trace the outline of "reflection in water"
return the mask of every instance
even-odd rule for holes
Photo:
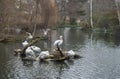
[[[23,59],[22,63],[23,61],[23,66],[33,66],[33,62],[35,61],[24,61]]]
[[[41,41],[35,45],[39,46],[42,50],[51,50],[53,47],[52,43],[56,40],[59,35],[63,35],[64,37],[64,41],[63,48],[66,50],[71,50],[71,49],[77,52],[83,57],[83,58],[75,60],[74,59],[72,60],[61,62],[55,62],[51,61],[47,62],[39,62],[33,61],[35,62],[27,61],[22,61],[18,55],[18,57],[13,55],[13,49],[21,47],[21,43],[10,43],[4,44],[0,43],[0,79],[120,79],[120,44],[120,38],[117,38],[117,36],[112,37],[111,34],[107,33],[84,33],[78,28],[62,28],[57,30],[54,30],[50,33],[52,34],[51,38],[51,41]]]
[[[64,47],[63,48],[67,50],[70,50],[74,48],[74,50],[77,50],[78,47],[79,49],[81,45],[84,45],[85,36],[83,32],[82,33],[80,29],[79,31],[79,27],[78,29],[67,28],[65,29],[61,29],[65,31],[64,32],[60,30],[57,30],[61,32],[59,32],[61,36],[62,34],[64,37],[64,46],[63,44]]]
[[[48,44],[45,40],[44,44],[44,48],[47,49],[48,48]]]

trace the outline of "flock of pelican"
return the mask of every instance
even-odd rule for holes
[[[39,59],[43,59],[49,56],[50,56],[50,52],[48,51],[42,51],[40,47],[32,45],[32,46],[27,47],[27,49],[25,51],[26,57],[33,58],[37,58],[37,61]],[[59,36],[59,39],[55,40],[53,45],[55,46],[54,52],[55,51],[59,51],[61,55],[62,56],[63,56],[62,51],[60,47],[63,43],[63,36]],[[22,46],[25,47],[29,44],[28,41],[33,39],[33,37],[31,33],[26,32],[26,34],[28,34],[27,38],[22,42]],[[68,51],[67,50],[66,54],[68,57],[73,58],[75,54],[76,53],[72,50]],[[44,30],[44,35],[47,36],[47,34],[49,30],[49,29],[45,31]]]

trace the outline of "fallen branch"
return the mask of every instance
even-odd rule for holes
[[[28,45],[21,49],[15,49],[14,51],[16,56],[18,53],[20,53],[21,57],[26,57],[25,50],[30,46],[31,46],[36,43],[40,40],[40,37],[36,37],[34,38],[30,41]]]

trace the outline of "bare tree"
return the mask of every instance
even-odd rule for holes
[[[61,23],[65,24],[63,23],[66,21],[71,24],[75,24],[76,23],[76,19],[80,19],[80,17],[85,15],[85,10],[83,8],[83,4],[88,0],[57,0],[57,2],[59,6],[59,12],[61,15]]]
[[[92,29],[93,27],[93,0],[89,0],[90,6],[90,23]]]
[[[119,23],[120,26],[120,16],[119,5],[119,1],[117,0],[115,0],[116,8],[118,17]]]

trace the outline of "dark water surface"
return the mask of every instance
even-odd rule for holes
[[[55,31],[52,32],[51,41],[41,41],[36,45],[40,47],[41,47],[42,50],[51,49],[53,41],[55,40],[57,36],[62,35],[64,36],[64,43],[62,47],[65,50],[71,50],[71,49],[77,52],[79,52],[77,53],[83,57],[84,58],[67,61],[61,62],[39,62],[33,61],[35,62],[26,61],[22,62],[19,56],[14,56],[13,54],[14,52],[12,51],[16,48],[22,47],[21,44],[21,42],[15,43],[5,43],[7,44],[0,43],[0,79],[120,79],[120,48],[119,44],[120,42],[120,38],[112,37],[107,33],[86,33],[82,32],[79,28],[61,28],[63,29],[58,29],[58,33]]]

